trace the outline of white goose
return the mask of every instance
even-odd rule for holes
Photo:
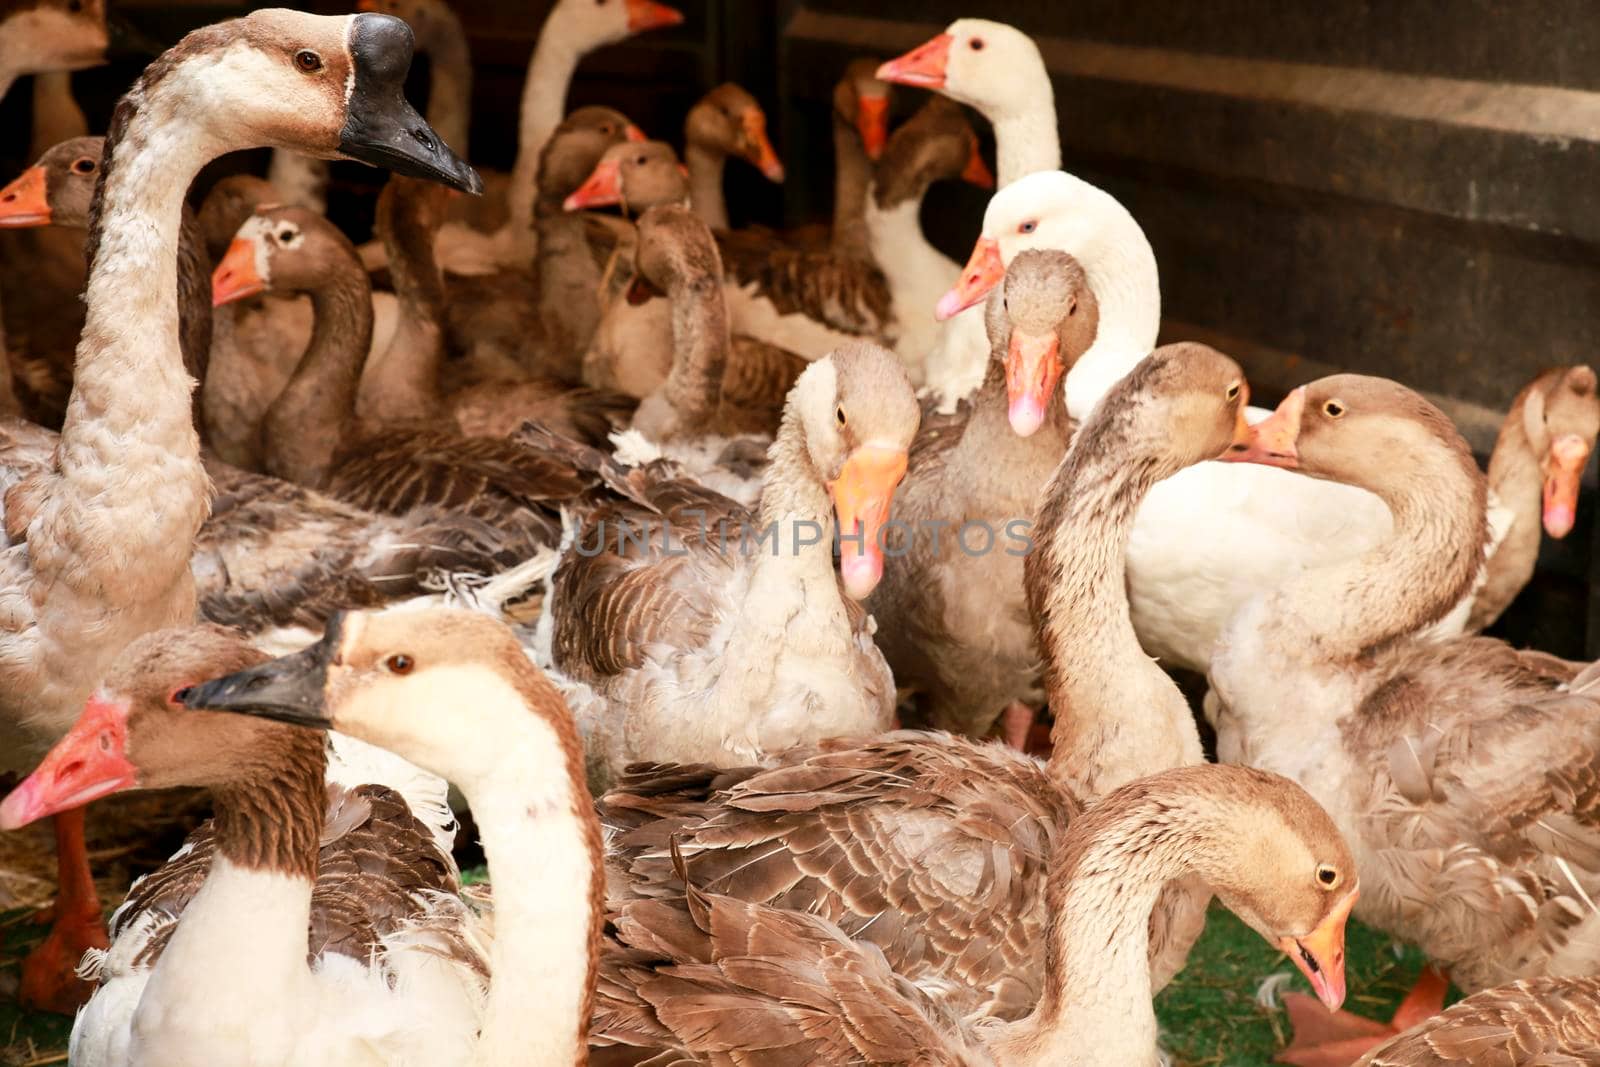
[[[1143,646],[1165,664],[1204,672],[1220,630],[1244,602],[1308,568],[1341,558],[1354,558],[1389,537],[1392,516],[1377,497],[1353,486],[1293,477],[1269,468],[1209,462],[1196,465],[1155,486],[1140,509],[1128,546],[1128,580],[1131,615]],[[1073,254],[1083,264],[1100,305],[1100,329],[1095,343],[1066,376],[1068,412],[1078,421],[1154,347],[1160,321],[1159,283],[1155,258],[1143,233],[1130,214],[1109,194],[1068,173],[1052,171],[1030,175],[995,194],[986,213],[983,232],[956,288],[939,305],[945,316],[988,294],[1016,253],[1029,248],[1057,248]],[[1470,606],[1470,594],[1439,626],[1439,632],[1459,632]],[[1251,408],[1252,422],[1267,414]]]
[[[75,383],[52,466],[7,493],[7,527],[26,538],[0,552],[0,747],[7,768],[30,763],[71,725],[94,683],[129,642],[143,633],[193,619],[196,596],[189,566],[191,549],[207,511],[209,490],[191,414],[192,379],[185,373],[178,341],[177,264],[181,212],[191,179],[213,158],[234,150],[277,145],[372,162],[476,190],[478,177],[442,145],[400,95],[411,52],[411,33],[400,20],[378,15],[320,18],[282,10],[268,10],[193,32],[148,69],[116,107],[107,136],[97,205],[88,239],[87,321],[77,350]],[[82,948],[94,944],[101,922],[82,849],[82,812],[58,818],[59,841],[74,897],[57,907],[57,931],[24,975],[48,992],[64,996]]]

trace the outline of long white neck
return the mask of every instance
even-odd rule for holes
[[[493,745],[494,770],[476,780],[459,782],[478,824],[495,893],[495,936],[491,957],[493,979],[474,1062],[495,1067],[560,1067],[587,1062],[586,1035],[591,1004],[602,885],[597,855],[601,835],[587,790],[583,788],[581,752],[574,741],[566,747],[548,720],[532,712],[517,690],[504,682],[488,685],[473,683],[474,711],[485,714],[492,725],[481,734]]]
[[[513,239],[522,243],[531,232],[532,206],[536,193],[540,154],[564,115],[566,97],[574,72],[585,51],[577,45],[569,28],[558,17],[550,17],[543,26],[527,72],[520,108],[518,150],[509,190]]]
[[[685,161],[689,172],[690,198],[693,211],[714,230],[727,231],[729,227],[724,191],[725,155],[691,141],[686,144]]]
[[[997,158],[997,184],[1002,189],[1014,181],[1035,172],[1061,169],[1062,162],[1053,92],[1048,76],[1041,67],[1037,73],[1024,76],[1028,87],[1024,92],[1016,85],[1017,99],[1026,102],[1023,106],[986,115],[994,126]]]
[[[1069,248],[1085,263],[1087,277],[1099,304],[1100,316],[1096,340],[1065,376],[1069,414],[1077,421],[1086,420],[1102,396],[1155,348],[1160,325],[1160,296],[1159,275],[1152,249],[1136,225],[1125,234],[1114,229],[1111,239],[1100,241],[1091,257]]]
[[[913,378],[913,384],[921,387],[925,357],[939,338],[942,326],[932,315],[933,306],[959,276],[961,267],[929,243],[920,226],[921,195],[885,208],[878,205],[875,190],[866,197],[864,218],[870,252],[888,283],[898,333],[895,348]]]

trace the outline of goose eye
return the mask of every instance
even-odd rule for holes
[[[1032,234],[1037,228],[1037,221],[1031,219],[1019,224],[1017,232],[1021,234]]]
[[[1339,401],[1335,399],[1330,399],[1324,403],[1322,410],[1329,418],[1336,419],[1342,417],[1346,410],[1344,405]]]
[[[984,39],[980,37],[974,37],[969,40],[969,48],[974,51],[980,51],[984,49],[985,45]]]
[[[94,173],[96,166],[96,162],[92,159],[88,157],[81,157],[73,162],[70,168],[74,174],[83,175],[88,175]]]
[[[845,412],[842,406],[836,408],[836,423],[841,427],[846,425],[847,420]]]
[[[167,704],[175,706],[180,706],[187,695],[191,692],[192,686],[185,685],[178,687],[171,691],[167,698]]]
[[[323,65],[322,59],[315,51],[308,49],[303,49],[295,52],[294,61],[296,68],[305,73],[314,73],[321,70]]]
[[[1322,887],[1330,890],[1336,888],[1340,881],[1340,875],[1337,869],[1327,864],[1318,865],[1316,872],[1316,879]]]
[[[295,235],[295,231],[291,229],[286,228],[279,231],[277,235],[278,241],[283,244],[288,244]]]
[[[385,668],[391,673],[398,675],[407,675],[414,669],[414,660],[408,654],[396,654],[387,658],[384,662]]]
[[[1238,398],[1240,394],[1240,387],[1239,383],[1235,382],[1228,387],[1225,395],[1227,400],[1232,401]]]

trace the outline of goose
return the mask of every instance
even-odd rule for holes
[[[840,350],[808,366],[791,391],[768,461],[759,508],[754,513],[693,483],[671,481],[647,487],[644,502],[618,501],[580,516],[547,598],[556,670],[594,692],[587,742],[603,779],[641,759],[738,763],[824,736],[876,734],[890,725],[894,699],[892,679],[870,636],[870,619],[857,603],[880,579],[885,561],[878,540],[920,416],[903,371],[890,353],[865,343]],[[831,534],[835,513],[842,531],[839,568],[834,569]]]
[[[660,1050],[676,1062],[733,1063],[758,1054],[762,1063],[1157,1063],[1156,1028],[1145,965],[1146,919],[1163,884],[1173,877],[1201,876],[1257,933],[1300,958],[1330,1005],[1344,998],[1344,922],[1359,889],[1350,853],[1326,814],[1292,781],[1247,768],[1199,766],[1154,775],[1110,795],[1069,829],[1051,870],[1050,982],[1036,1012],[1012,1024],[962,1023],[869,947],[851,940],[823,917],[692,889],[672,900],[623,902],[605,922],[601,830],[582,788],[582,750],[571,714],[550,682],[531,666],[504,625],[468,612],[439,610],[345,615],[317,647],[192,687],[185,703],[348,732],[448,777],[465,792],[482,828],[491,877],[497,886],[493,974],[478,1062],[509,1062],[513,1050],[538,1063],[584,1062],[584,1042],[644,1057]],[[441,701],[460,708],[460,716],[438,714]]]
[[[0,191],[0,228],[52,226],[88,232],[90,211],[106,138],[85,136],[73,138],[52,146],[12,183]],[[211,345],[212,322],[208,298],[210,266],[195,213],[185,204],[180,228],[177,273],[179,317],[179,346],[187,373],[199,382],[205,380]],[[77,314],[71,324],[74,343],[82,327],[82,314]],[[70,355],[64,362],[64,376],[70,379]]]
[[[723,186],[725,165],[728,155],[736,155],[753,165],[770,181],[781,184],[784,179],[784,168],[766,134],[766,116],[752,95],[735,83],[725,83],[708,92],[690,110],[685,120],[685,162],[689,177],[691,202],[696,213],[714,230],[730,230]]]
[[[455,830],[444,782],[361,742],[240,716],[193,713],[175,698],[195,682],[258,664],[268,658],[236,634],[212,625],[147,633],[127,646],[68,733],[0,806],[0,825],[9,829],[63,808],[130,788],[202,787],[211,790],[216,811],[163,867],[136,882],[112,920],[113,942],[85,962],[97,989],[72,1026],[70,1061],[88,1067],[236,1063],[445,1064],[466,1062],[462,1047],[475,1036],[487,974],[486,931],[461,900],[459,874],[450,852]]]
[[[1128,588],[1134,626],[1146,650],[1166,665],[1204,673],[1223,625],[1254,595],[1277,588],[1287,578],[1323,561],[1353,558],[1385,539],[1393,526],[1388,510],[1376,496],[1356,486],[1294,477],[1265,467],[1203,462],[1157,485],[1142,504],[1128,546]],[[987,295],[1012,257],[1023,249],[1047,247],[1069,251],[1084,265],[1100,303],[1100,323],[1096,343],[1073,367],[1065,379],[1068,413],[1082,420],[1114,382],[1131,370],[1155,342],[1160,320],[1159,282],[1154,257],[1140,227],[1113,197],[1068,173],[1046,172],[1029,176],[999,191],[991,201],[981,236],[958,284],[941,307],[944,315]],[[1466,599],[1434,628],[1438,633],[1456,633],[1465,621],[1470,602]],[[1253,419],[1267,414],[1252,408]]]
[[[1244,384],[1236,363],[1200,345],[1161,348],[1112,392],[1081,429],[1043,495],[1023,578],[1047,668],[1050,703],[1061,710],[1048,767],[1006,745],[980,745],[942,733],[901,732],[867,742],[843,740],[779,755],[776,766],[725,772],[650,766],[635,768],[602,800],[602,815],[612,828],[616,882],[633,895],[659,899],[681,893],[682,881],[667,847],[675,841],[691,883],[707,891],[813,912],[879,947],[897,972],[947,998],[955,1012],[1018,1020],[1032,1010],[1045,986],[1044,944],[1050,924],[1043,885],[1065,828],[1090,804],[1136,777],[1202,761],[1199,739],[1183,696],[1141,653],[1126,621],[1121,545],[1139,497],[1154,479],[1221,451],[1238,438]],[[1162,897],[1151,918],[1147,980],[1159,991],[1180,968],[1203,923],[1208,889],[1181,883]]]
[[[944,32],[907,53],[880,66],[876,76],[884,81],[935,90],[958,102],[972,106],[994,127],[1000,188],[1035,172],[1060,170],[1062,163],[1052,83],[1036,43],[1026,34],[1006,24],[983,19],[962,18],[951,23]]]
[[[40,71],[33,76],[32,121],[30,156],[35,159],[55,144],[89,134],[88,120],[73,94],[71,72],[67,70]]]
[[[1474,994],[1425,1022],[1362,1056],[1355,1067],[1525,1067],[1545,1063],[1585,1063],[1600,1046],[1600,976],[1548,978],[1519,981]]]
[[[584,786],[584,755],[575,724],[556,687],[532,664],[509,628],[486,615],[454,608],[375,613],[351,612],[334,617],[322,639],[300,653],[191,687],[182,698],[187,707],[250,712],[298,723],[324,725],[329,714],[342,719],[341,731],[387,748],[448,779],[464,796],[480,829],[491,879],[501,888],[494,902],[489,986],[476,1037],[463,1040],[457,1054],[435,1062],[488,1064],[585,1064],[603,924],[605,884],[601,828]],[[384,732],[382,722],[412,724],[408,741]]]
[[[653,0],[557,0],[542,26],[527,71],[521,98],[517,157],[505,192],[510,220],[489,236],[453,223],[440,232],[438,244],[441,267],[458,275],[491,273],[505,267],[525,267],[537,252],[537,234],[533,226],[533,206],[537,193],[541,153],[565,114],[567,91],[578,64],[587,53],[647,30],[678,25],[683,21],[682,12]],[[367,260],[369,267],[378,265],[375,257]]]
[[[986,383],[957,417],[926,421],[912,447],[896,525],[886,545],[897,560],[866,604],[879,623],[878,642],[900,688],[917,691],[924,720],[935,728],[977,737],[986,736],[1004,707],[1015,701],[1040,703],[1040,653],[1022,586],[1024,554],[1031,541],[1032,517],[1040,492],[1066,451],[1072,428],[1059,384],[1062,374],[1094,342],[1099,309],[1082,267],[1065,252],[1035,251],[1018,255],[987,303],[992,355]],[[969,552],[962,530],[979,546],[989,544],[988,551]],[[1009,729],[1006,737],[1020,748],[1019,729]]]
[[[833,92],[830,119],[835,157],[835,178],[833,212],[828,235],[828,247],[837,255],[872,261],[873,254],[864,225],[869,186],[873,176],[872,163],[880,157],[887,141],[890,87],[874,75],[879,62],[869,58],[851,60]]]
[[[208,490],[190,410],[191,381],[180,360],[176,285],[179,231],[185,193],[200,167],[226,151],[276,145],[383,164],[473,189],[474,173],[440,145],[399,94],[410,56],[410,35],[403,23],[383,16],[316,17],[280,10],[267,10],[195,31],[145,71],[113,111],[87,243],[86,326],[76,354],[74,387],[50,471],[28,480],[32,506],[23,544],[13,544],[0,558],[5,623],[0,632],[0,735],[7,768],[35,758],[64,731],[111,660],[133,637],[191,619],[195,605],[188,555],[206,511]],[[52,933],[24,964],[24,994],[33,1002],[69,1008],[83,992],[72,973],[83,949],[105,943],[82,842],[82,809],[56,816],[63,889]]]
[[[23,75],[82,69],[102,63],[108,39],[103,0],[40,0],[36,3],[6,5],[0,12],[0,99],[4,98],[13,82]],[[0,317],[0,414],[15,413],[22,409],[13,385],[13,374],[3,321]]]
[[[933,97],[890,137],[876,166],[874,180],[864,206],[864,229],[874,260],[886,279],[897,332],[895,348],[919,388],[926,380],[925,358],[939,338],[939,324],[929,311],[960,274],[960,266],[933,247],[922,233],[920,218],[924,196],[933,181],[958,177],[981,188],[994,189],[995,181],[979,152],[976,136],[960,107],[942,97]]]
[[[1532,576],[1539,551],[1541,522],[1545,532],[1558,540],[1570,532],[1574,524],[1581,477],[1600,430],[1600,403],[1594,370],[1585,364],[1546,370],[1526,386],[1513,401],[1490,458],[1488,473],[1490,490],[1503,506],[1516,509],[1511,527],[1486,563],[1484,585],[1475,593],[1466,631],[1479,632],[1498,618]]]
[[[1433,404],[1397,383],[1359,375],[1336,375],[1293,390],[1270,418],[1252,427],[1250,448],[1228,458],[1283,467],[1299,476],[1351,482],[1379,495],[1395,518],[1392,535],[1359,555],[1318,565],[1247,601],[1219,639],[1210,670],[1219,757],[1290,773],[1347,829],[1367,886],[1362,921],[1417,944],[1468,993],[1524,978],[1593,974],[1600,962],[1600,923],[1592,903],[1600,888],[1600,836],[1588,785],[1600,742],[1595,670],[1471,635],[1432,641],[1414,635],[1451,609],[1481,567],[1487,484],[1455,427]]]

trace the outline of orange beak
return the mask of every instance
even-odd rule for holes
[[[35,166],[27,169],[15,180],[0,191],[0,227],[17,228],[42,226],[51,224],[52,214],[47,197],[46,176],[44,168]]]
[[[907,470],[907,454],[904,448],[870,442],[860,446],[848,457],[837,480],[829,486],[836,512],[840,539],[840,569],[846,594],[857,601],[871,594],[882,577],[884,562],[882,534],[890,512],[894,491]]]
[[[13,830],[46,816],[72,809],[136,784],[137,772],[125,755],[129,705],[91,696],[70,732],[52,748],[35,770],[0,803],[0,830]]]
[[[649,0],[626,0],[628,32],[634,33],[681,24],[684,20],[683,14],[675,8]]]
[[[580,187],[565,199],[563,206],[565,210],[570,211],[620,204],[622,200],[620,161],[608,160],[601,162]]]
[[[1284,936],[1277,946],[1288,955],[1307,978],[1318,997],[1330,1012],[1340,1009],[1346,994],[1345,955],[1345,926],[1360,893],[1358,887],[1351,890],[1310,934],[1299,938]]]
[[[1004,278],[1005,268],[1000,257],[998,243],[993,239],[980,236],[956,286],[939,299],[935,309],[935,317],[940,321],[945,321],[982,300]]]
[[[1235,444],[1221,459],[1232,462],[1249,462],[1295,470],[1299,465],[1297,442],[1306,396],[1306,388],[1302,386],[1289,393],[1271,416],[1248,429],[1247,442],[1242,446],[1238,445],[1239,430],[1236,423]],[[1238,419],[1243,420],[1243,405]]]
[[[1581,477],[1589,456],[1590,446],[1580,435],[1568,434],[1557,438],[1552,442],[1545,461],[1545,477],[1543,485],[1543,524],[1546,531],[1553,538],[1560,539],[1570,532],[1574,525]]]
[[[972,137],[970,158],[960,176],[962,180],[986,190],[994,189],[997,183],[994,175],[981,155],[976,137]]]
[[[629,122],[624,131],[626,140],[632,142],[641,143],[647,140],[647,136],[642,129]]]
[[[759,169],[768,180],[779,184],[784,180],[785,172],[782,164],[767,136],[764,114],[758,108],[752,108],[743,114],[741,121],[746,144],[745,158]]]
[[[212,278],[213,308],[256,295],[266,290],[267,286],[265,280],[261,278],[256,265],[256,244],[249,239],[235,238],[230,244],[222,260],[214,271]]]
[[[945,86],[949,55],[954,39],[949,33],[937,36],[913,50],[880,66],[875,74],[879,80],[939,90]]]
[[[1053,391],[1058,387],[1065,368],[1060,355],[1059,336],[1054,332],[1035,337],[1013,327],[1005,363],[1009,405],[1008,416],[1012,428],[1019,437],[1029,437],[1043,425]]]
[[[856,127],[869,159],[878,160],[887,141],[889,99],[886,95],[860,95],[857,102]]]

